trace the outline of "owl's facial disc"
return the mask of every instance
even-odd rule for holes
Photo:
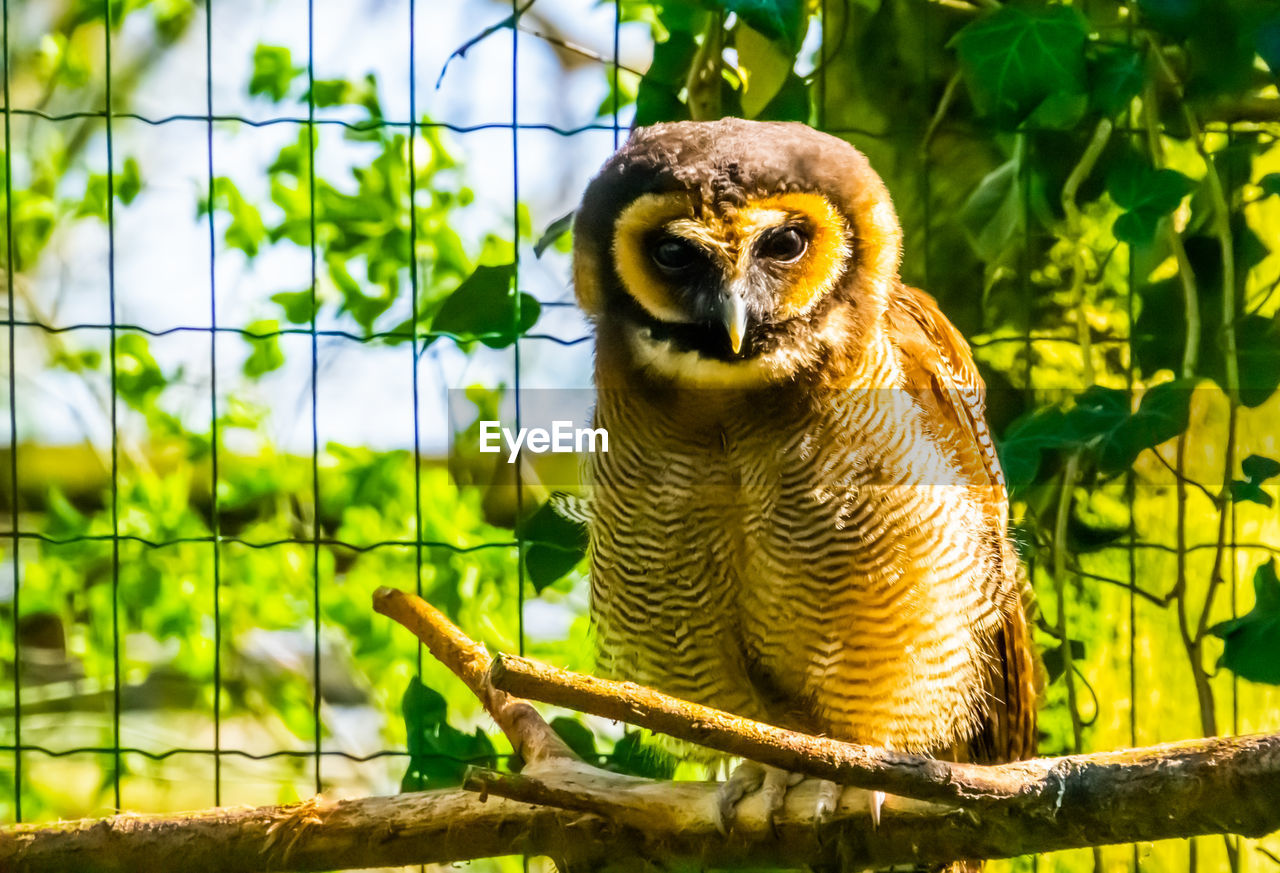
[[[690,355],[711,363],[756,367],[784,351],[788,325],[810,312],[831,291],[847,268],[851,253],[846,222],[832,204],[819,194],[793,193],[752,200],[732,208],[695,210],[688,194],[643,194],[622,212],[615,225],[613,253],[615,271],[623,286],[622,315],[634,323],[638,340],[654,346],[648,351],[683,357],[685,370]]]

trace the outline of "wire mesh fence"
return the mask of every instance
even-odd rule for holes
[[[0,750],[11,759],[0,800],[10,821],[114,809],[146,812],[170,803],[149,782],[187,782],[214,804],[275,800],[267,791],[387,790],[414,760],[491,761],[494,749],[406,748],[401,728],[340,714],[350,684],[369,683],[375,717],[397,721],[405,682],[412,677],[434,688],[442,676],[406,641],[368,619],[368,596],[378,583],[416,588],[523,654],[531,638],[525,622],[546,590],[527,578],[530,541],[519,524],[484,524],[480,503],[509,488],[514,520],[542,499],[517,464],[508,483],[460,479],[423,431],[455,430],[441,386],[423,370],[441,342],[488,361],[481,388],[513,397],[516,428],[529,378],[581,366],[561,382],[589,382],[584,358],[562,357],[590,346],[584,323],[568,315],[563,333],[543,326],[554,312],[572,313],[563,251],[549,280],[532,234],[559,216],[528,214],[528,181],[556,171],[527,157],[531,137],[591,141],[600,160],[623,140],[636,109],[620,59],[624,28],[649,26],[621,0],[609,5],[609,27],[591,35],[609,91],[594,121],[562,126],[530,114],[526,100],[555,86],[524,75],[524,53],[548,40],[518,26],[534,4],[513,2],[507,21],[483,40],[504,42],[503,105],[476,93],[473,119],[435,121],[429,84],[446,73],[424,61],[419,40],[441,9],[415,0],[374,12],[403,45],[403,103],[395,111],[348,80],[341,99],[317,68],[314,0],[293,7],[291,25],[305,34],[305,63],[284,62],[306,113],[219,112],[219,29],[241,26],[221,2],[190,7],[204,92],[172,112],[138,113],[119,97],[121,36],[131,6],[106,2],[97,10],[100,65],[85,72],[102,86],[97,105],[72,109],[14,102],[16,10],[5,0],[3,38],[8,397],[8,712]],[[1017,497],[1018,535],[1044,610],[1040,629],[1052,680],[1046,692],[1047,751],[1067,752],[1146,744],[1204,733],[1263,730],[1280,697],[1227,671],[1193,672],[1182,660],[1206,663],[1210,622],[1244,615],[1255,567],[1279,551],[1276,512],[1268,506],[1223,500],[1233,457],[1275,455],[1276,400],[1244,405],[1230,390],[1193,400],[1194,438],[1171,441],[1104,481],[1033,468]],[[1018,418],[1100,385],[1137,407],[1161,356],[1138,350],[1179,343],[1136,330],[1160,269],[1103,232],[1098,212],[1074,250],[1039,218],[1044,194],[1031,161],[1012,162],[999,208],[1012,209],[1011,236],[997,257],[957,256],[960,202],[990,169],[944,118],[960,74],[939,70],[936,45],[961,26],[942,4],[910,3],[924,47],[880,46],[915,99],[889,122],[861,126],[847,56],[878,50],[847,35],[861,25],[852,6],[822,0],[804,37],[814,57],[804,77],[817,126],[857,144],[888,179],[908,233],[903,278],[937,294],[968,336],[991,381],[989,403],[1007,454]],[[34,152],[15,160],[43,129],[92,140],[99,153],[105,270],[86,269],[103,317],[62,320],[51,312],[55,283],[24,247]],[[204,301],[199,323],[121,317],[123,296],[145,316],[147,299],[121,287],[118,253],[158,260],[172,228],[120,226],[136,181],[119,158],[121,128],[178,132],[188,156],[204,258],[183,268],[175,294]],[[439,299],[468,279],[443,275],[442,213],[428,209],[445,162],[437,137],[452,136],[466,173],[502,176],[510,197],[492,233],[507,240],[503,279],[515,292],[499,323],[439,326]],[[108,427],[85,437],[103,464],[82,496],[69,500],[57,489],[22,398],[54,366],[94,386],[82,396],[100,407]],[[229,141],[276,132],[270,194],[286,216],[248,244],[229,229],[242,220],[220,156]],[[342,361],[345,349],[378,350],[363,378],[399,385],[396,451],[345,446],[326,433],[333,417],[377,417],[390,393],[338,385],[325,361]],[[1113,868],[1266,869],[1245,842],[1200,840],[1177,846],[1108,849],[1093,859]],[[366,232],[352,201],[382,196],[377,186],[338,191],[324,153],[347,141],[371,145],[405,177],[388,196],[387,221]],[[249,290],[284,307],[286,322],[232,320],[224,263],[283,240],[302,255]],[[303,396],[293,417],[299,452],[274,451],[267,416],[245,414],[234,387],[243,377],[268,378],[288,361],[306,365],[284,373]],[[1270,160],[1273,126],[1211,124],[1212,151]],[[1265,254],[1239,271],[1258,277],[1241,302],[1270,318],[1271,241],[1255,230]],[[397,527],[369,521],[392,492],[358,493],[381,476],[408,484]],[[1053,148],[1078,129],[1059,124],[1007,134],[1024,148]],[[288,762],[256,773],[254,791],[227,790],[227,762]],[[158,393],[184,381],[193,396],[185,423],[155,404]],[[1152,128],[1130,110],[1106,130],[1117,141],[1147,142]],[[257,738],[236,712],[251,706],[290,713]],[[49,788],[61,779],[87,779],[105,794],[86,804]],[[581,569],[555,594],[562,610],[581,618]],[[1141,40],[1131,18],[1104,27],[1103,39],[1132,47]],[[542,640],[533,652],[578,667],[590,656]],[[87,708],[106,715],[106,731],[76,730],[66,715]],[[168,687],[159,663],[179,663],[199,680]],[[386,263],[390,272],[353,280],[342,262]],[[282,523],[263,523],[247,505],[283,501]],[[167,737],[194,733],[202,741],[179,745],[146,741],[158,723]],[[183,465],[159,452],[175,433],[187,440]],[[256,428],[266,448],[236,451],[231,444]],[[265,644],[242,624],[261,620],[278,635]],[[1186,254],[1158,280],[1172,282],[1191,268]],[[1068,853],[1049,865],[1084,869],[1088,858]],[[360,663],[358,651],[377,638],[378,658]],[[460,515],[478,521],[462,534],[447,522]],[[386,675],[354,676],[373,662],[388,665]],[[475,22],[505,11],[477,4]],[[264,619],[264,599],[289,603]],[[145,616],[163,600],[166,624]],[[374,764],[375,774],[362,782],[351,774]],[[71,686],[69,703],[49,692]],[[47,769],[69,758],[83,767]],[[1252,223],[1275,231],[1273,216]]]

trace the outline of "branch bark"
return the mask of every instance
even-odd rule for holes
[[[1194,741],[1141,749],[986,766],[952,764],[800,735],[689,704],[628,683],[610,683],[506,656],[496,662],[435,610],[410,595],[383,589],[376,596],[376,608],[408,626],[478,694],[515,745],[529,750],[531,763],[519,774],[472,770],[463,789],[337,801],[313,800],[290,806],[242,810],[218,809],[176,816],[117,816],[104,820],[13,826],[0,831],[0,871],[207,871],[312,870],[449,862],[519,853],[548,855],[559,860],[637,871],[651,860],[690,861],[713,867],[843,863],[855,867],[1001,857],[1079,847],[1226,833],[1261,836],[1280,828],[1280,734]],[[872,828],[866,791],[847,790],[833,818],[814,823],[817,782],[805,781],[791,791],[771,827],[758,794],[743,800],[731,835],[717,832],[717,783],[656,781],[608,773],[575,759],[528,703],[512,695],[517,692],[650,727],[724,751],[794,770],[889,792],[878,830]]]

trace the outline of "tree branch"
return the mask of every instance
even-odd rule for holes
[[[122,815],[102,820],[13,826],[0,831],[0,871],[207,871],[312,870],[451,862],[520,853],[636,871],[652,860],[720,867],[841,863],[856,868],[1011,856],[1079,847],[1225,833],[1262,836],[1280,827],[1280,735],[1190,741],[1144,749],[984,766],[947,763],[797,734],[689,704],[628,683],[611,683],[508,656],[495,660],[430,606],[405,593],[380,589],[375,608],[410,627],[482,700],[515,744],[533,750],[531,762],[519,775],[472,769],[463,789],[330,802],[320,798],[290,806],[241,810],[219,809],[173,816]],[[743,800],[731,835],[717,832],[717,783],[655,781],[605,772],[562,753],[540,733],[554,735],[528,703],[509,694],[517,692],[624,720],[777,766],[891,792],[878,829],[872,828],[866,791],[847,791],[831,820],[814,823],[817,782],[809,780],[792,789],[771,827],[759,793]],[[911,795],[946,800],[946,804],[907,799]]]

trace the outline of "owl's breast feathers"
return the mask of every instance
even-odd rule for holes
[[[600,390],[596,424],[610,430],[610,452],[593,458],[592,597],[602,671],[729,711],[800,730],[912,751],[980,760],[1009,760],[1034,753],[1036,676],[1019,571],[1007,537],[1005,488],[982,412],[983,387],[964,340],[923,292],[897,286],[878,331],[845,357],[849,378],[773,385],[754,390],[717,391],[631,386],[614,371],[619,359],[602,348],[597,363]]]

